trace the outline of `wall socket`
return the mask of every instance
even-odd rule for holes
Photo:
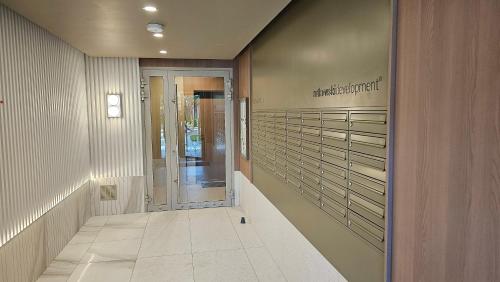
[[[103,201],[117,200],[117,185],[101,185],[100,188],[100,200]]]

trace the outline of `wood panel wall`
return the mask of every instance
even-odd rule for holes
[[[228,60],[206,59],[173,59],[151,58],[140,58],[139,63],[140,67],[182,67],[205,68],[233,68],[233,60]]]
[[[238,100],[241,98],[251,98],[251,51],[248,47],[235,59],[236,63],[235,69],[236,67],[238,70]],[[238,109],[238,117],[237,121],[238,125],[238,130],[235,135],[236,141],[238,144],[238,150],[236,154],[239,156],[239,167],[241,172],[251,181],[252,179],[251,166],[250,159],[248,160],[243,157],[240,152],[240,143],[239,120],[239,101],[238,104],[234,107]],[[249,155],[251,159],[251,145],[249,141]],[[248,125],[250,134],[251,134],[250,122]],[[250,115],[246,118],[250,119]],[[251,139],[249,134],[249,140]],[[250,99],[249,102],[250,105]]]
[[[193,96],[195,91],[219,91],[224,92],[224,78],[202,77],[184,77],[182,78],[176,78],[176,83],[178,86],[178,95],[184,97]],[[203,141],[202,150],[203,148],[203,160],[207,161],[211,161],[211,151],[213,143],[213,123],[212,114],[211,102],[207,102],[207,99],[201,99],[201,104],[199,121],[201,126],[201,133]],[[179,157],[184,158],[185,156],[185,134],[184,130],[179,130],[178,139],[179,152]],[[185,117],[185,98],[179,100],[179,111],[178,115],[185,125],[184,115]],[[208,114],[203,111],[209,111]]]
[[[393,281],[500,281],[500,0],[398,0],[397,62],[395,132],[393,277]]]
[[[151,77],[150,82],[150,87],[151,111],[151,140],[152,156],[153,160],[159,160],[163,159],[161,151],[161,138],[162,131],[164,124],[164,116],[162,121],[161,103],[163,102],[164,86],[162,77]]]

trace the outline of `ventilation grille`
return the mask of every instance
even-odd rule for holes
[[[102,201],[106,201],[117,200],[117,185],[101,185],[100,188],[100,200]]]

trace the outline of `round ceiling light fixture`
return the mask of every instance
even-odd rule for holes
[[[164,55],[168,53],[167,52],[166,50],[160,50],[159,53]]]
[[[164,29],[164,25],[163,24],[155,23],[148,23],[146,27],[148,32],[155,33],[163,33]]]
[[[153,36],[157,38],[163,38],[163,34],[161,33],[154,33]]]
[[[157,12],[158,10],[155,6],[149,5],[148,5],[144,7],[143,6],[143,10],[149,12]]]

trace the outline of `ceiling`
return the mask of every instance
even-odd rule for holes
[[[0,0],[4,4],[91,56],[133,57],[152,58],[178,58],[233,59],[291,0],[119,0]],[[154,38],[146,29],[147,23],[161,23],[165,25],[164,39]],[[157,13],[148,13],[141,9],[147,4],[152,4],[158,8]],[[168,55],[158,54],[161,49],[168,50]]]

